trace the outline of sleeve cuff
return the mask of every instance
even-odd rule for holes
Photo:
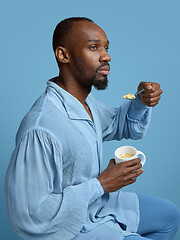
[[[101,197],[104,193],[104,191],[100,183],[97,178],[94,178],[90,180],[89,185],[90,200],[89,204],[91,204],[97,199]]]
[[[128,111],[128,118],[131,119],[135,120],[139,120],[146,116],[149,111],[150,111],[151,107],[145,105],[141,103],[141,102],[138,96],[137,96],[135,100],[133,100],[130,107]]]

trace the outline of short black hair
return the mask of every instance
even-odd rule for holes
[[[58,23],[55,29],[53,34],[53,38],[52,42],[54,53],[56,49],[59,46],[63,46],[63,44],[64,38],[71,28],[74,21],[75,22],[81,21],[85,21],[94,22],[90,19],[85,17],[70,17],[72,18],[67,18]]]

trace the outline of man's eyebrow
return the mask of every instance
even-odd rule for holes
[[[94,39],[89,39],[88,42],[95,42],[100,43],[101,41],[102,40]],[[109,44],[109,41],[107,39],[107,44]]]

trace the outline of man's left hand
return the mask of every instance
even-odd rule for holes
[[[160,96],[163,92],[160,87],[160,84],[153,82],[141,82],[138,87],[138,91],[145,89],[142,93],[139,94],[139,98],[142,103],[147,106],[152,107],[156,106],[158,104],[161,97],[162,96]]]

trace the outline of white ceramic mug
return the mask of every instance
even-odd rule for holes
[[[123,146],[116,149],[115,154],[115,162],[116,164],[126,161],[134,159],[139,157],[140,154],[142,156],[141,161],[142,167],[145,164],[146,160],[145,154],[142,152],[131,146]],[[120,154],[126,155],[125,154],[127,153],[131,155],[133,156],[129,158],[121,158]]]

